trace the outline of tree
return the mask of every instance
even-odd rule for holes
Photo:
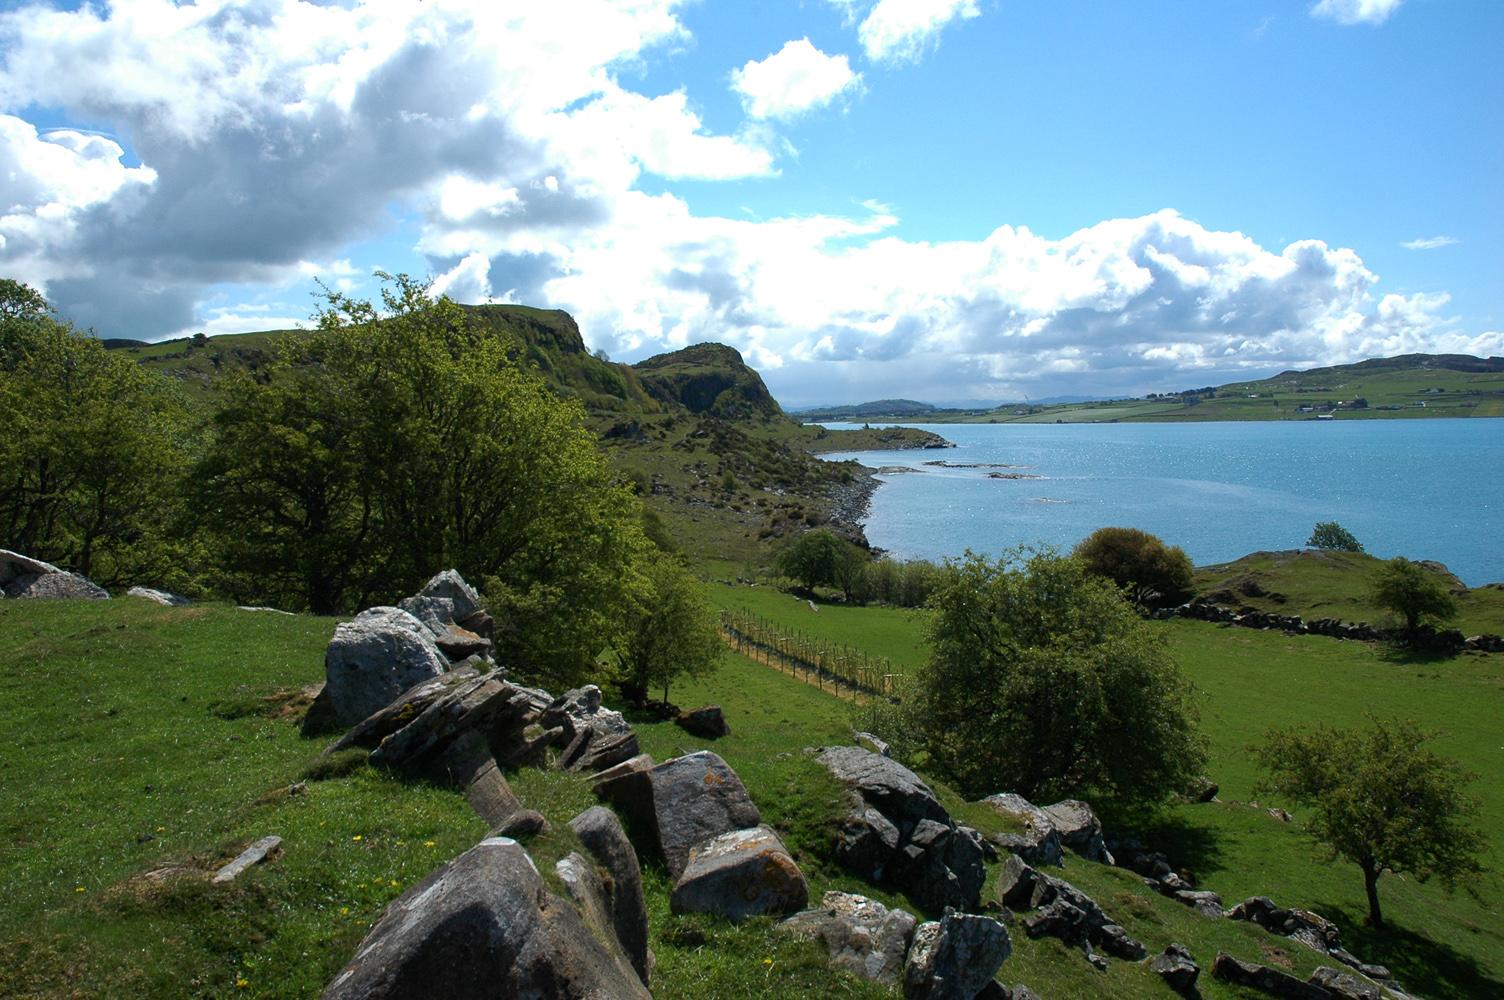
[[[670,681],[679,676],[701,677],[719,665],[725,649],[714,616],[695,580],[674,556],[659,551],[645,556],[643,567],[644,587],[635,595],[613,648],[623,675],[622,692],[632,700],[642,701],[652,687],[662,686],[664,702],[668,700]]]
[[[1090,571],[1110,579],[1126,591],[1132,600],[1144,607],[1179,605],[1188,599],[1194,591],[1192,563],[1181,548],[1168,546],[1154,535],[1134,528],[1104,527],[1094,532],[1075,547],[1073,553]]]
[[[615,478],[585,425],[581,405],[555,397],[539,377],[518,367],[501,337],[470,322],[463,310],[446,298],[430,299],[425,283],[384,275],[381,307],[328,291],[317,332],[289,339],[265,382],[244,377],[234,384],[196,477],[203,523],[240,592],[328,613],[398,598],[450,565],[483,586],[512,669],[524,675],[567,685],[582,680],[621,623],[644,541],[636,499]]]
[[[1371,585],[1370,599],[1380,607],[1400,615],[1404,620],[1407,631],[1414,632],[1426,617],[1442,621],[1453,619],[1457,612],[1455,599],[1439,577],[1418,564],[1401,557],[1386,561],[1378,570]]]
[[[36,557],[60,564],[109,585],[146,578],[156,585],[182,587],[188,583],[179,561],[173,558],[166,530],[179,495],[179,473],[187,458],[188,410],[178,387],[53,317],[45,299],[26,285],[0,278],[0,462],[0,534],[9,546]]]
[[[1478,801],[1462,790],[1477,776],[1461,771],[1456,762],[1434,754],[1423,745],[1435,737],[1407,722],[1389,724],[1373,719],[1368,730],[1340,730],[1331,728],[1272,730],[1255,753],[1269,777],[1260,785],[1260,796],[1272,792],[1311,810],[1306,830],[1330,847],[1334,855],[1357,864],[1363,873],[1372,927],[1384,926],[1377,885],[1383,872],[1410,873],[1422,881],[1436,875],[1450,888],[1460,876],[1481,871],[1478,859],[1486,841],[1465,822],[1478,813]]]
[[[811,590],[817,586],[840,587],[849,601],[853,597],[860,583],[862,571],[867,560],[867,554],[858,546],[842,538],[829,528],[818,528],[803,533],[776,556],[776,566],[779,572]]]
[[[1364,548],[1354,535],[1335,521],[1317,522],[1305,545],[1324,550],[1364,553]]]
[[[931,658],[916,676],[885,737],[907,752],[927,752],[932,767],[971,798],[1007,789],[1042,797],[1099,792],[1128,799],[1153,800],[1184,787],[1204,766],[1205,753],[1191,688],[1166,651],[1163,633],[1144,620],[1111,582],[1087,571],[1081,560],[1020,548],[995,562],[974,554],[948,566],[929,601]]]

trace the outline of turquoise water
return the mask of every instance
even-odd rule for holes
[[[873,498],[865,532],[872,543],[900,557],[943,558],[971,549],[993,555],[1018,543],[1048,543],[1068,549],[1096,528],[1111,525],[1141,528],[1185,549],[1197,565],[1231,560],[1254,551],[1302,548],[1316,521],[1336,519],[1376,555],[1441,560],[1469,586],[1504,580],[1504,419],[1393,420],[1082,425],[921,425],[958,444],[947,450],[846,453],[827,458],[855,458],[869,467],[902,466],[923,471],[879,476],[885,482]],[[997,463],[1017,468],[940,468],[923,464],[939,460],[954,463]],[[989,479],[988,472],[1041,477],[1036,479]]]

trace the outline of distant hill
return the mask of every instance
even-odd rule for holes
[[[857,404],[822,407],[808,407],[794,412],[799,419],[809,422],[820,422],[855,421],[878,417],[921,417],[938,409],[935,405],[907,399],[884,399]]]

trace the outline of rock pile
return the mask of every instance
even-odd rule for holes
[[[947,908],[976,910],[985,876],[983,840],[975,830],[954,823],[931,789],[909,769],[891,759],[854,745],[811,750],[817,760],[849,789],[848,814],[841,829],[836,849],[837,861],[849,871],[875,884],[892,886],[904,892],[926,912],[939,914]]]
[[[1095,965],[1105,966],[1105,960],[1095,953],[1094,946],[1115,957],[1135,961],[1145,958],[1146,949],[1106,914],[1097,903],[1070,883],[1036,870],[1017,855],[1009,855],[1004,864],[997,884],[998,902],[1011,911],[1029,911],[1022,921],[1029,937],[1054,936],[1069,945],[1080,948]]]
[[[0,548],[0,590],[6,598],[27,599],[109,599],[108,592],[83,576],[62,570],[51,564]]]
[[[1156,611],[1154,617],[1161,619],[1180,617],[1250,628],[1278,630],[1293,634],[1312,634],[1357,641],[1402,640],[1414,647],[1451,655],[1467,650],[1494,652],[1504,651],[1504,637],[1490,634],[1467,636],[1457,629],[1438,629],[1425,625],[1413,630],[1379,628],[1365,622],[1354,623],[1328,618],[1305,620],[1298,616],[1261,611],[1253,608],[1234,609],[1220,605],[1204,596],[1189,603]]]
[[[1389,969],[1380,965],[1364,963],[1343,947],[1338,926],[1319,914],[1304,909],[1279,907],[1268,897],[1257,896],[1248,898],[1225,912],[1229,919],[1250,921],[1271,932],[1291,938],[1358,971],[1364,976],[1384,983],[1385,987],[1396,993],[1401,992]]]

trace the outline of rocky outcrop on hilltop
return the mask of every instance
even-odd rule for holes
[[[0,590],[6,598],[25,599],[109,599],[109,593],[83,576],[63,570],[51,564],[8,550],[0,549]]]

